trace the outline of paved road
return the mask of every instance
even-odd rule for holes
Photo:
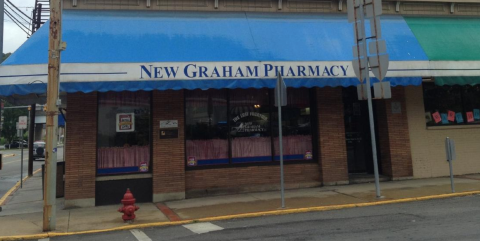
[[[20,180],[21,160],[21,151],[18,149],[13,149],[11,150],[1,150],[0,153],[5,155],[10,154],[16,154],[12,157],[8,157],[4,158],[3,163],[3,168],[0,172],[0,198],[12,187]],[[23,176],[28,175],[28,150],[24,148],[24,165]],[[43,158],[38,160],[34,162],[33,171],[39,169],[44,162]],[[58,159],[59,161],[63,160],[63,147],[58,147]]]
[[[321,212],[232,220],[209,223],[198,223],[190,225],[114,232],[60,237],[50,239],[55,241],[66,240],[97,240],[101,241],[120,240],[201,240],[209,241],[218,240],[347,240],[475,240],[480,240],[480,195],[466,197],[388,205]]]

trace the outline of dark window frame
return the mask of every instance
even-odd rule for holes
[[[274,140],[272,122],[273,120],[272,115],[274,112],[274,102],[274,89],[268,89],[269,97],[269,103],[271,142],[272,149],[271,154],[271,160],[263,162],[236,163],[232,163],[232,151],[230,130],[228,133],[228,147],[229,163],[227,164],[204,165],[200,166],[187,166],[187,154],[186,143],[187,139],[185,135],[184,142],[185,149],[184,156],[184,166],[186,171],[209,169],[234,168],[256,166],[279,166],[280,162],[275,160]],[[317,126],[318,120],[317,116],[316,93],[316,88],[305,88],[309,92],[310,112],[310,121],[311,125],[310,127],[312,139],[312,152],[313,158],[310,160],[284,160],[284,165],[301,164],[308,164],[317,163],[319,152],[318,147],[318,135]],[[231,126],[230,99],[230,93],[231,89],[226,89],[227,99],[227,123],[228,129],[229,131]],[[184,118],[186,118],[186,104],[187,93],[185,90],[184,95]],[[184,123],[184,129],[186,130],[187,126],[186,121]]]

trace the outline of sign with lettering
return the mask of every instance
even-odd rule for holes
[[[441,119],[439,112],[435,112],[432,114],[433,120],[434,118],[435,123],[438,123],[442,121],[442,117]]]
[[[267,130],[268,120],[267,116],[261,113],[257,112],[244,112],[232,118],[234,126],[233,125],[232,130],[236,133],[245,133],[266,132]]]
[[[178,138],[178,129],[160,129],[160,139],[173,139]]]
[[[160,123],[160,128],[178,128],[178,120],[161,120]]]
[[[466,112],[467,120],[467,122],[474,122],[474,117],[473,112]]]
[[[463,122],[463,117],[462,113],[456,113],[456,117],[457,123],[463,123],[464,121]]]
[[[27,116],[20,116],[19,119],[18,124],[18,128],[16,129],[27,129],[27,120],[28,120]]]
[[[474,119],[476,120],[480,120],[480,109],[474,109],[473,111],[474,115]]]
[[[451,122],[455,121],[455,112],[449,110],[448,113],[448,121],[453,121]]]
[[[442,123],[443,124],[449,124],[448,117],[449,116],[445,113],[442,113],[441,115],[442,119],[441,117]]]
[[[119,132],[131,132],[135,131],[135,124],[134,113],[120,113],[116,115],[116,131]]]

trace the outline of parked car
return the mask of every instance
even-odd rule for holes
[[[28,145],[27,141],[25,141],[15,140],[8,144],[5,144],[5,149],[14,148],[20,148],[20,144],[23,143],[23,147],[26,148],[28,147]]]
[[[35,141],[33,145],[33,159],[35,160],[43,158],[44,160],[45,156],[45,142],[43,141]]]

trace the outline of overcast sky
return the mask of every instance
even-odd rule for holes
[[[5,13],[4,18],[4,40],[3,51],[4,53],[13,52],[19,47],[27,40],[27,36],[25,32],[23,32]],[[9,0],[22,11],[31,17],[31,13],[35,4],[35,0]],[[5,9],[10,10],[7,6]]]

